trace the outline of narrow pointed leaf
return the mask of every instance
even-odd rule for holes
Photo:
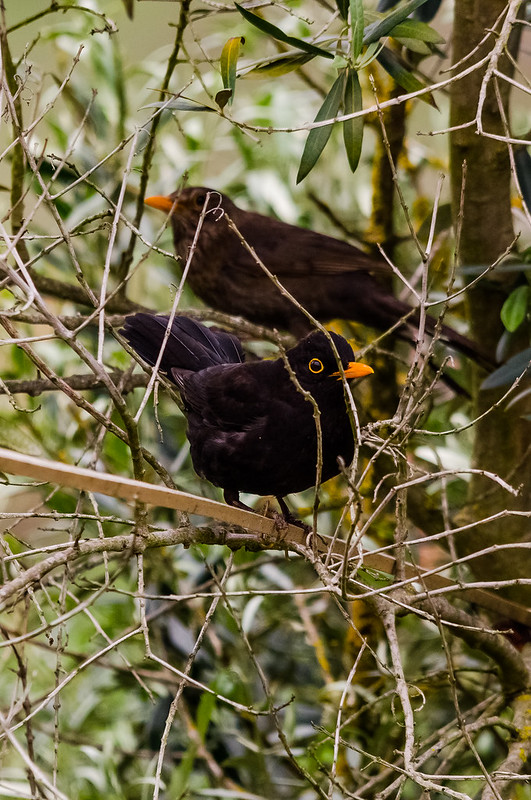
[[[411,39],[403,37],[395,37],[393,32],[393,39],[403,47],[422,56],[428,56],[432,54],[432,50],[428,44],[417,39]]]
[[[224,89],[231,90],[231,94],[227,101],[231,104],[234,97],[236,81],[237,62],[240,54],[241,45],[245,44],[245,40],[243,36],[237,36],[229,39],[223,47],[220,59],[220,68]]]
[[[370,24],[365,30],[364,37],[364,44],[368,44],[390,34],[397,25],[405,20],[412,12],[427,0],[411,0],[392,12],[382,19]]]
[[[414,19],[408,19],[395,26],[392,34],[393,38],[400,38],[417,39],[427,43],[440,44],[445,41],[443,37],[429,25]]]
[[[363,136],[364,121],[363,117],[358,117],[347,120],[343,123],[343,132],[346,151],[351,171],[354,173],[358,165],[361,153]],[[358,74],[355,69],[350,68],[347,72],[344,95],[344,110],[345,114],[353,113],[362,109],[362,94]]]
[[[382,43],[378,42],[374,42],[368,45],[362,58],[358,60],[357,66],[358,70],[365,69],[374,60],[378,53],[383,47]]]
[[[527,375],[531,374],[531,347],[511,357],[507,362],[492,373],[485,379],[481,385],[481,389],[491,389],[511,383],[525,371]]]
[[[284,53],[277,56],[265,59],[241,69],[238,73],[238,77],[243,78],[256,79],[276,77],[286,74],[297,69],[304,64],[312,60],[316,56],[304,52],[291,50],[289,53]]]
[[[427,0],[426,4],[417,12],[417,16],[424,22],[430,22],[436,14],[441,4],[442,0]]]
[[[134,12],[134,0],[122,0],[123,5],[125,9],[127,15],[130,20],[133,20]]]
[[[336,4],[340,14],[342,18],[346,21],[348,18],[349,0],[336,0]]]
[[[236,8],[245,19],[260,30],[276,39],[306,52],[332,59],[334,58],[334,54],[305,41],[285,34],[281,29],[249,11],[239,4],[235,3]]]
[[[217,110],[214,108],[200,104],[194,101],[183,98],[177,98],[170,102],[160,101],[151,103],[141,107],[141,109],[154,108],[162,108],[170,110],[187,111],[214,112]]]
[[[364,32],[364,15],[363,0],[350,0],[351,41],[351,50],[352,60],[356,61],[362,52]]]
[[[305,178],[314,166],[329,139],[332,129],[332,124],[320,127],[311,130],[307,138],[301,159],[296,181],[297,184]],[[345,73],[343,70],[335,81],[317,114],[314,121],[316,122],[337,117],[340,105],[343,99],[344,89]]]
[[[414,92],[426,88],[426,84],[418,79],[405,65],[401,58],[395,53],[388,48],[384,47],[378,55],[377,59],[380,64],[397,83],[408,92]],[[419,97],[433,107],[438,108],[431,93],[427,93]]]
[[[415,13],[417,17],[424,22],[429,22],[436,14],[441,4],[442,0],[427,0],[420,10]],[[398,0],[379,0],[377,7],[377,12],[384,12],[398,4]]]
[[[530,299],[530,288],[527,284],[517,288],[511,293],[504,303],[502,307],[500,316],[505,327],[509,332],[514,332],[521,324],[525,319],[528,311]]]

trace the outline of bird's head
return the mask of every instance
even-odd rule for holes
[[[315,331],[310,334],[289,351],[288,356],[290,364],[302,387],[311,391],[320,384],[336,385],[341,379],[341,375],[335,355],[328,339],[322,331]],[[346,379],[360,378],[373,373],[373,368],[356,361],[352,348],[345,338],[331,331],[330,333],[338,352]]]
[[[203,225],[218,220],[223,210],[227,210],[230,215],[233,206],[232,202],[224,195],[216,190],[205,187],[189,187],[176,191],[167,196],[155,195],[145,199],[145,204],[162,211],[171,217],[172,224],[175,230],[190,228],[194,233],[203,210],[205,213]]]

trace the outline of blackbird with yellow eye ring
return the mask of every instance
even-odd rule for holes
[[[409,319],[397,331],[397,335],[416,344],[418,312],[395,297],[379,283],[379,276],[388,276],[393,272],[386,261],[371,256],[346,242],[256,213],[240,209],[223,193],[204,187],[189,187],[166,196],[154,196],[146,199],[146,204],[170,214],[176,253],[185,264],[202,211],[207,210],[190,265],[187,280],[195,294],[214,309],[243,317],[255,323],[287,330],[299,337],[312,330],[311,322],[279,290],[256,262],[229,226],[224,211],[231,218],[248,244],[252,246],[264,264],[311,315],[323,323],[336,319],[354,320],[379,330],[386,330],[411,313]],[[481,351],[477,344],[444,324],[440,331],[441,339],[489,369],[493,367],[493,359]],[[436,320],[428,315],[425,328],[430,334],[435,331]]]
[[[286,518],[292,520],[283,497],[316,485],[317,437],[313,405],[296,386],[283,359],[243,362],[243,353],[239,340],[231,334],[211,329],[186,317],[176,316],[172,323],[159,368],[178,388],[181,394],[188,423],[187,431],[194,469],[198,474],[224,490],[225,501],[230,505],[246,508],[239,500],[239,492],[276,496]],[[322,482],[338,474],[340,469],[338,457],[348,464],[354,455],[354,438],[346,407],[340,371],[329,341],[322,331],[314,331],[285,354],[301,388],[311,393],[319,408],[322,443]],[[157,361],[169,323],[169,317],[139,313],[126,318],[121,334],[144,361],[153,366]],[[371,368],[355,361],[352,348],[343,337],[331,332],[346,378],[359,378],[374,372]]]

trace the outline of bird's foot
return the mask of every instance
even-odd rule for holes
[[[283,539],[286,533],[290,521],[285,519],[284,515],[271,506],[272,498],[261,498],[260,502],[257,508],[257,512],[274,522],[274,531],[266,537],[271,540],[269,543]]]
[[[283,498],[277,497],[277,501],[281,509],[281,515],[279,515],[283,521],[286,528],[289,524],[302,528],[307,534],[312,532],[312,528],[297,517],[291,512]]]
[[[280,502],[280,498],[276,498],[281,508],[280,512],[271,506],[271,499],[263,500],[260,505],[259,512],[274,522],[275,531],[279,536],[276,538],[282,539],[286,535],[289,525],[294,525],[302,528],[306,532],[310,532],[311,528],[304,523],[293,514],[291,512],[284,501]]]
[[[302,528],[306,535],[310,534],[313,529],[289,512],[287,515],[274,510],[269,510],[268,517],[272,519],[274,523],[275,530],[277,534],[276,541],[277,544],[282,542],[286,537],[289,526],[292,525]]]
[[[282,514],[275,510],[271,510],[268,516],[273,520],[276,532],[282,537],[284,537],[289,527],[289,523]]]

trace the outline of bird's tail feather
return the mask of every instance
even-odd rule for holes
[[[160,364],[160,371],[167,374],[170,379],[175,380],[179,372],[184,371],[196,372],[212,366],[228,363],[241,363],[245,359],[239,340],[231,334],[220,330],[214,330],[184,316],[176,316],[172,323],[169,336],[166,342]],[[142,313],[137,313],[126,318],[124,325],[120,332],[139,356],[152,366],[156,363],[164,340],[165,333],[168,327],[169,317]]]
[[[467,356],[488,370],[492,370],[496,366],[495,359],[490,355],[482,350],[476,342],[459,333],[449,326],[442,324],[438,327],[440,340],[455,349]],[[408,318],[402,330],[408,332],[403,335],[408,341],[415,336],[418,331],[419,314],[417,310],[411,315],[411,306],[392,297],[390,301],[389,325],[391,326],[393,320],[396,320],[397,312]],[[426,315],[425,324],[426,330],[430,335],[434,334],[439,321],[431,315]],[[400,327],[397,331],[397,335],[402,336]]]

